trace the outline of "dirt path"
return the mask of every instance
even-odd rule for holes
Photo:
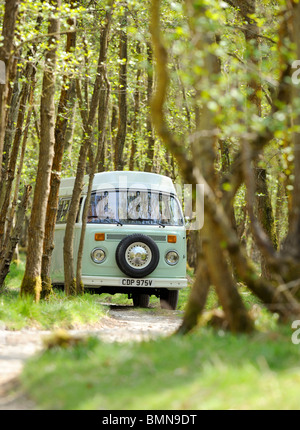
[[[69,331],[71,335],[91,335],[96,336],[106,342],[120,342],[148,340],[160,336],[165,336],[174,332],[181,322],[182,313],[177,311],[171,311],[155,309],[137,309],[130,306],[110,306],[107,316],[97,324],[92,326],[86,326],[73,330]],[[0,327],[0,410],[34,410],[35,406],[20,389],[18,378],[23,368],[25,361],[34,354],[43,349],[43,339],[51,333],[48,331],[42,331],[29,329],[18,331],[8,331]]]

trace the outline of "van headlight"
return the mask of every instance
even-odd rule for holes
[[[179,254],[175,251],[170,251],[166,253],[165,258],[166,263],[172,266],[176,265],[178,263],[179,259]]]
[[[96,248],[92,251],[91,256],[92,260],[96,263],[99,264],[105,261],[106,257],[106,255],[105,251],[101,248]]]

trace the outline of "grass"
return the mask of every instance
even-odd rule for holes
[[[29,297],[28,299],[20,298],[18,290],[9,290],[0,296],[0,326],[4,326],[9,330],[18,330],[25,328],[34,327],[38,329],[50,330],[60,328],[69,329],[81,324],[91,324],[97,322],[103,316],[105,312],[100,304],[97,297],[87,294],[80,297],[66,297],[64,293],[59,292],[55,292],[49,301],[45,302],[35,303]]]
[[[103,316],[105,311],[99,302],[99,296],[87,294],[77,297],[66,297],[64,293],[55,290],[49,301],[41,301],[38,303],[33,302],[31,298],[21,298],[19,294],[19,288],[22,281],[24,270],[24,258],[21,261],[15,262],[11,265],[11,269],[6,281],[6,286],[0,297],[0,327],[4,327],[9,330],[19,330],[23,328],[34,327],[38,329],[51,330],[59,328],[69,329],[81,324],[91,324],[97,322]]]
[[[28,361],[21,377],[23,386],[41,409],[82,410],[100,409],[111,410],[155,410],[244,409],[299,409],[300,355],[300,346],[293,344],[291,338],[293,331],[290,327],[280,327],[275,316],[271,316],[251,293],[241,285],[238,289],[247,307],[255,312],[257,332],[250,336],[235,336],[221,330],[203,327],[184,337],[174,336],[138,343],[105,343],[93,338],[68,348],[52,348]],[[12,266],[7,290],[0,297],[0,326],[5,325],[9,330],[32,326],[45,329],[71,328],[75,325],[99,320],[104,313],[100,303],[131,304],[125,295],[94,295],[86,294],[82,297],[65,297],[64,293],[56,292],[49,302],[36,304],[19,298],[18,290],[22,277],[22,264]],[[211,289],[207,303],[207,310],[218,306],[216,292]],[[180,292],[178,309],[184,310],[189,293],[188,289]],[[158,299],[151,298],[152,310],[159,307]]]
[[[22,253],[19,260],[14,260],[10,266],[10,270],[6,278],[5,283],[5,284],[11,288],[19,288],[21,284],[23,277],[25,269],[25,257]]]
[[[25,267],[25,258],[22,256],[21,260],[12,263],[9,274],[6,280],[6,288],[0,296],[0,327],[3,326],[10,330],[17,330],[27,327],[35,327],[41,329],[71,328],[75,325],[86,323],[92,323],[99,320],[104,313],[101,303],[123,305],[132,305],[132,300],[128,299],[127,295],[122,294],[108,295],[110,294],[95,295],[87,293],[80,297],[66,297],[64,293],[56,290],[49,301],[45,302],[33,303],[31,299],[19,298],[19,288],[21,284]],[[180,292],[178,307],[179,310],[184,310],[189,292],[189,288]],[[159,298],[151,296],[150,305],[153,308],[160,308]]]
[[[23,385],[42,409],[80,410],[102,409],[111,410],[155,410],[248,409],[299,409],[300,348],[291,342],[291,329],[283,328],[276,332],[258,333],[252,336],[234,336],[228,333],[218,332],[205,328],[185,337],[174,336],[149,342],[116,344],[104,343],[91,338],[88,343],[68,349],[58,349],[50,350],[28,362],[22,377]]]

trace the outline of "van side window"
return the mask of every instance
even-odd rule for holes
[[[67,222],[67,218],[70,206],[71,201],[71,197],[67,198],[61,198],[59,201],[59,203],[57,215],[56,224],[64,224]]]

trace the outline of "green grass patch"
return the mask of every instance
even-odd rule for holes
[[[105,343],[92,339],[87,343],[68,349],[58,349],[50,350],[28,362],[22,376],[23,385],[41,409],[79,410],[102,409],[140,410],[239,409],[299,409],[300,347],[291,343],[291,329],[284,327],[275,332],[260,333],[250,336],[234,336],[228,333],[214,331],[206,328],[185,337],[174,336],[150,342],[117,344]]]
[[[17,288],[21,285],[25,269],[25,256],[26,255],[22,254],[20,256],[20,260],[16,260],[12,262],[10,266],[10,270],[5,280],[5,285],[9,287],[10,288]]]
[[[100,305],[98,296],[87,294],[75,297],[66,297],[63,292],[54,292],[49,301],[41,301],[38,303],[33,302],[31,298],[20,298],[18,290],[6,290],[6,292],[0,296],[0,325],[5,327],[9,330],[18,330],[27,327],[33,327],[46,330],[61,328],[69,329],[80,324],[91,324],[97,322],[103,316],[105,312],[102,306]]]
[[[27,327],[33,327],[46,330],[61,328],[69,329],[79,324],[93,323],[99,320],[105,312],[99,303],[99,297],[88,294],[76,297],[68,297],[62,292],[54,290],[53,294],[47,302],[42,300],[37,304],[30,298],[21,298],[19,293],[25,266],[25,258],[23,257],[20,261],[11,263],[10,272],[6,280],[5,287],[0,296],[0,327],[4,326],[9,330],[18,330]]]
[[[199,409],[299,409],[300,347],[291,342],[292,328],[278,326],[276,317],[269,314],[255,297],[243,285],[239,285],[239,291],[248,309],[254,312],[256,327],[260,331],[251,336],[235,336],[225,332],[202,328],[185,337],[172,336],[154,341],[135,343],[104,343],[92,338],[74,347],[52,349],[35,357],[27,363],[22,378],[23,386],[40,408],[69,410],[98,409],[184,410]],[[132,303],[125,295],[86,295],[78,297],[66,297],[63,292],[56,292],[48,302],[35,303],[20,298],[18,288],[22,280],[23,262],[12,265],[5,292],[0,295],[0,326],[4,325],[9,329],[19,329],[32,326],[43,329],[71,328],[79,324],[97,322],[104,313],[100,302],[128,305]],[[189,288],[180,291],[178,310],[185,310],[194,274],[189,273]],[[206,305],[207,310],[219,307],[218,299],[212,287]],[[159,300],[151,297],[152,311],[159,307]]]
[[[82,297],[66,297],[63,292],[55,291],[51,298],[48,302],[41,301],[37,304],[28,299],[19,298],[19,288],[21,284],[25,267],[25,256],[21,253],[21,259],[12,263],[9,274],[6,280],[6,286],[5,293],[0,295],[0,324],[5,326],[9,329],[19,329],[30,326],[34,326],[41,329],[72,328],[74,324],[93,322],[101,316],[102,311],[100,303],[107,304],[124,305],[128,306],[132,305],[132,300],[125,294],[117,294],[113,295],[107,294],[97,294],[91,295],[87,293]],[[188,287],[179,291],[179,297],[177,310],[184,311],[186,307],[194,278],[194,273],[192,269],[187,270]],[[255,304],[259,304],[259,300],[246,288],[240,285],[239,290],[246,305],[249,309]],[[206,311],[219,307],[218,298],[213,287],[211,287],[206,304]],[[258,328],[262,325],[269,325],[270,319],[270,315],[260,306],[256,321]],[[160,301],[156,296],[151,296],[150,301],[150,309],[160,309]]]
[[[81,324],[92,324],[98,321],[106,313],[100,304],[98,295],[84,294],[83,296],[71,297],[66,297],[65,293],[60,291],[54,290],[49,300],[36,303],[30,298],[20,297],[20,286],[23,278],[25,267],[25,255],[21,253],[19,261],[14,261],[10,267],[10,272],[6,279],[5,286],[0,295],[0,326],[5,327],[9,330],[19,330],[23,328],[34,327],[38,329],[48,330],[60,328],[69,329]]]

